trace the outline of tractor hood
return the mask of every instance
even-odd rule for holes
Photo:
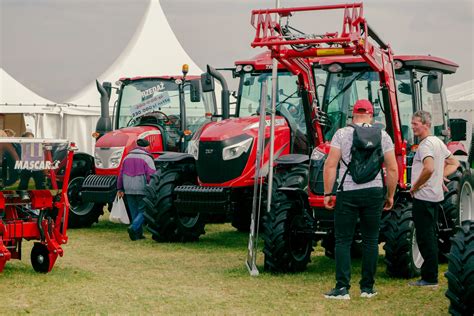
[[[134,148],[136,145],[136,140],[139,138],[144,138],[150,134],[158,134],[160,133],[158,129],[150,126],[140,126],[136,127],[132,127],[124,128],[112,131],[107,133],[98,140],[95,147],[119,147]]]
[[[211,123],[204,127],[200,137],[200,141],[221,141],[245,134],[249,135],[257,138],[259,126],[259,116],[251,116],[253,117],[238,118],[234,118],[220,121],[220,122]],[[283,128],[288,130],[288,125],[284,118],[280,116],[276,116],[275,121],[275,126],[276,130]],[[269,136],[270,116],[266,116],[266,123],[267,126],[266,131],[267,137]]]

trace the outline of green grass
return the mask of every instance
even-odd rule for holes
[[[89,229],[68,230],[69,243],[64,246],[64,257],[58,259],[50,274],[36,274],[30,265],[29,255],[33,242],[24,242],[23,261],[13,260],[9,261],[0,277],[1,308],[0,314],[140,314],[294,314],[343,315],[446,315],[449,301],[443,296],[447,286],[446,279],[442,276],[448,265],[440,265],[440,286],[437,290],[407,287],[408,281],[389,278],[386,274],[382,256],[380,256],[376,284],[380,295],[370,300],[359,298],[358,283],[360,279],[360,260],[353,261],[352,301],[325,300],[321,294],[334,286],[334,261],[324,257],[322,249],[317,247],[307,272],[290,275],[275,275],[264,273],[257,277],[250,277],[244,265],[249,234],[238,233],[228,224],[215,224],[206,226],[206,233],[198,243],[176,244],[160,244],[153,241],[148,233],[146,240],[133,242],[128,239],[125,226],[110,223],[103,220]],[[261,271],[264,256],[260,252],[258,263]]]

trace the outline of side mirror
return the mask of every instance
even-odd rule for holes
[[[191,82],[190,80],[191,87],[190,91],[191,89],[190,98],[191,102],[200,102],[201,100],[200,86],[200,82],[197,80],[192,80]]]
[[[441,91],[443,84],[443,75],[441,72],[432,70],[429,73],[427,81],[427,89],[429,93],[435,94],[439,94]]]
[[[110,100],[111,95],[112,87],[112,86],[111,82],[103,82],[103,84],[102,85],[106,92]]]
[[[202,91],[205,92],[211,92],[215,90],[215,86],[214,79],[208,72],[201,74],[201,81]]]
[[[449,122],[451,134],[451,140],[454,141],[461,141],[466,140],[466,131],[467,121],[463,119],[450,119]]]

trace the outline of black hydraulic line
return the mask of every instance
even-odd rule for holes
[[[379,44],[382,49],[388,49],[388,45],[384,42],[372,28],[367,24],[368,34],[372,39],[374,39],[377,44]]]
[[[45,210],[41,210],[37,220],[37,224],[40,235],[40,240],[43,241],[45,240],[45,234],[43,228],[41,224],[44,218],[45,214]]]

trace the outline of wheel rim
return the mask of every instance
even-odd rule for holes
[[[416,237],[416,231],[414,228],[413,232],[412,245],[412,259],[414,264],[417,269],[420,269],[424,261],[424,260],[419,249],[419,248]]]
[[[470,220],[474,219],[473,214],[473,205],[472,187],[470,183],[466,181],[463,185],[462,190],[461,188],[460,207],[460,220],[459,224],[466,220]]]
[[[70,205],[70,211],[79,216],[83,216],[89,213],[92,209],[94,205],[92,202],[84,203],[82,199],[79,194],[82,187],[82,183],[84,182],[85,177],[76,177],[69,182],[68,189],[68,198]]]
[[[292,257],[297,261],[301,261],[305,259],[311,246],[311,241],[305,238],[304,234],[298,233],[298,231],[305,227],[304,222],[304,218],[299,215],[294,217],[290,224],[290,230],[289,243]]]

